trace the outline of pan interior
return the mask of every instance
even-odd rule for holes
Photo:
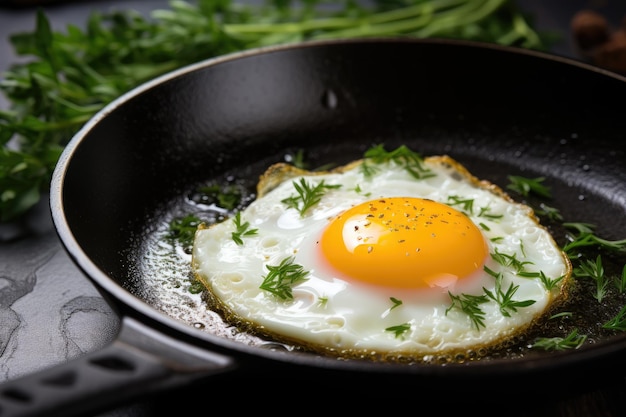
[[[624,132],[626,126],[619,109],[610,105],[610,97],[626,95],[624,79],[583,66],[529,52],[450,41],[373,40],[358,42],[333,42],[282,48],[201,65],[132,94],[84,133],[66,169],[63,201],[68,226],[86,256],[122,288],[159,311],[202,331],[256,346],[293,349],[232,328],[205,307],[201,293],[194,293],[188,251],[167,239],[170,222],[191,213],[210,221],[224,217],[225,213],[198,199],[197,187],[228,183],[239,188],[250,202],[259,176],[271,163],[291,160],[301,152],[310,169],[330,164],[339,165],[361,157],[369,146],[383,144],[390,149],[404,144],[425,156],[449,154],[476,175],[506,189],[509,174],[543,179],[552,192],[551,207],[558,209],[565,221],[595,224],[597,234],[607,239],[623,239],[626,228],[626,180]],[[484,359],[515,358],[551,353],[528,349],[529,340],[538,335],[561,336],[575,328],[600,342],[621,337],[616,332],[599,330],[597,324],[615,315],[626,302],[623,294],[618,294],[602,307],[593,297],[583,296],[571,307],[582,313],[566,322],[554,321],[499,351],[490,353]],[[626,261],[623,254],[608,259],[604,267],[617,275]],[[559,223],[547,224],[559,244],[567,243],[566,232]],[[530,196],[523,201],[538,208],[543,201]],[[586,283],[581,293],[594,289]]]

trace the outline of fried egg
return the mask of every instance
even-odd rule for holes
[[[388,152],[381,145],[371,148],[361,159],[331,171],[316,172],[299,169],[284,163],[273,165],[260,177],[256,198],[249,206],[221,223],[198,227],[192,253],[192,268],[196,277],[207,289],[210,306],[223,314],[227,321],[279,341],[344,358],[425,361],[451,356],[477,358],[486,350],[501,346],[530,328],[556,303],[566,297],[572,267],[569,260],[529,206],[516,202],[498,186],[476,177],[449,155],[424,157],[404,146]]]

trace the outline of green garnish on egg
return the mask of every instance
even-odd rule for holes
[[[263,282],[259,288],[267,291],[275,295],[279,298],[285,300],[293,299],[292,288],[295,285],[305,280],[309,273],[300,265],[294,263],[294,257],[289,257],[282,260],[279,265],[275,266],[270,265],[266,265],[266,269],[270,272],[264,278]]]
[[[338,184],[333,185],[324,183],[324,180],[316,184],[309,183],[302,177],[299,182],[295,181],[294,180],[293,185],[296,190],[297,194],[284,199],[281,201],[288,206],[287,207],[296,209],[302,217],[306,211],[321,201],[321,199],[327,189],[337,189],[342,186]]]
[[[233,220],[236,228],[236,231],[231,234],[233,241],[238,245],[243,245],[243,241],[242,237],[255,235],[258,233],[258,229],[250,229],[250,222],[241,223],[241,213],[237,212]]]

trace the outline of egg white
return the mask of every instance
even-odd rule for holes
[[[556,302],[564,297],[571,270],[569,261],[528,206],[515,202],[497,186],[473,177],[461,164],[446,156],[424,157],[424,165],[435,175],[420,179],[414,178],[402,165],[390,160],[379,165],[373,178],[364,174],[361,160],[334,171],[309,172],[278,164],[268,169],[260,184],[258,198],[239,214],[241,223],[247,222],[257,233],[243,237],[243,245],[232,240],[237,227],[232,219],[207,227],[201,226],[196,234],[192,256],[192,266],[196,276],[209,290],[212,306],[222,312],[228,320],[279,340],[344,357],[425,360],[446,355],[476,356],[481,349],[497,346],[526,330]],[[463,211],[480,228],[486,239],[491,254],[505,254],[524,263],[524,273],[541,272],[550,279],[562,279],[550,290],[539,278],[520,276],[514,266],[503,265],[489,256],[485,265],[491,271],[502,274],[501,290],[506,291],[510,285],[517,286],[513,300],[534,300],[534,304],[503,314],[498,303],[492,300],[481,304],[483,325],[479,325],[460,309],[453,307],[448,291],[454,294],[484,295],[486,290],[497,293],[494,276],[482,270],[476,276],[445,289],[411,290],[364,284],[342,279],[320,260],[316,247],[322,232],[332,218],[356,204],[381,197],[412,196],[448,204],[451,195],[473,200],[474,211]],[[293,299],[284,300],[260,288],[269,266],[276,266],[289,256],[308,273],[305,280],[292,286]],[[320,201],[302,215],[293,208],[287,208],[283,200],[294,195],[294,183],[302,178],[313,184],[341,184],[340,188],[326,190]],[[485,208],[493,217],[480,216],[479,208]],[[407,330],[396,333],[392,330],[402,324]],[[394,307],[392,299],[402,302]]]

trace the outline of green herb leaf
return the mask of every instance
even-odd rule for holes
[[[194,241],[196,231],[201,221],[197,216],[189,214],[183,217],[174,219],[170,222],[167,237],[168,239],[176,241],[188,252],[192,246]]]
[[[318,300],[318,305],[321,307],[325,307],[328,302],[328,297],[319,297]]]
[[[379,169],[371,164],[378,165],[391,162],[401,166],[415,178],[419,179],[431,177],[435,176],[429,169],[425,167],[422,156],[418,153],[411,150],[406,146],[402,145],[392,151],[387,151],[381,143],[372,147],[365,152],[364,157],[364,161],[361,167],[362,172],[367,176],[372,176]]]
[[[588,336],[578,334],[578,330],[576,329],[569,334],[565,337],[541,338],[537,338],[533,344],[532,348],[545,350],[550,351],[555,350],[578,349],[586,340]]]
[[[321,199],[327,189],[337,189],[342,186],[340,184],[332,185],[325,184],[324,180],[323,180],[314,186],[309,183],[302,177],[299,182],[294,181],[293,184],[297,192],[297,196],[291,196],[280,201],[289,207],[297,210],[302,217],[306,211],[321,201]]]
[[[238,245],[243,245],[243,241],[242,237],[255,235],[258,233],[258,229],[250,229],[250,222],[241,223],[241,213],[237,212],[233,220],[235,226],[237,230],[231,234],[233,241]]]
[[[563,247],[563,251],[571,258],[575,258],[578,254],[574,250],[584,247],[595,247],[608,250],[619,251],[626,250],[626,239],[616,240],[609,240],[601,238],[593,233],[595,226],[589,223],[571,222],[565,222],[562,226],[578,231],[578,235],[570,236],[571,241]]]
[[[617,315],[608,321],[601,326],[605,329],[622,331],[626,331],[626,305],[620,309]]]
[[[410,323],[404,323],[399,325],[387,327],[385,330],[391,332],[395,333],[395,337],[397,338],[401,338],[411,328]]]
[[[398,307],[404,303],[400,300],[394,297],[390,297],[390,299],[393,304],[393,306],[389,309],[392,310]]]
[[[453,206],[461,206],[462,210],[468,214],[473,214],[473,209],[474,199],[466,199],[456,195],[452,195],[447,197],[448,205]]]
[[[492,214],[490,213],[491,209],[490,207],[481,207],[478,214],[478,217],[482,217],[487,218],[491,220],[497,220],[502,218],[504,216],[501,214]]]
[[[501,314],[506,317],[511,317],[510,312],[517,312],[517,308],[527,307],[535,303],[536,301],[531,299],[522,301],[517,301],[512,299],[519,287],[519,285],[514,286],[512,282],[506,291],[502,291],[502,274],[497,274],[495,282],[495,293],[483,287],[485,294],[499,305]]]
[[[496,248],[494,253],[491,254],[492,259],[501,265],[514,268],[517,274],[524,272],[524,267],[529,264],[533,263],[529,261],[521,261],[517,259],[517,254],[507,254],[499,252],[497,248]]]
[[[539,209],[534,210],[538,215],[546,218],[552,221],[562,221],[563,218],[559,210],[553,207],[547,205],[543,203],[539,204]]]
[[[508,176],[509,183],[506,188],[513,191],[527,198],[531,193],[544,198],[551,198],[551,193],[550,189],[542,184],[545,180],[544,176],[532,179],[519,176]]]
[[[449,311],[455,308],[467,314],[475,328],[478,330],[482,327],[485,327],[484,319],[485,317],[485,313],[478,305],[488,302],[488,297],[485,295],[479,295],[479,296],[468,294],[454,295],[448,291],[449,296],[452,301],[451,305],[446,309],[445,314],[447,315]]]
[[[265,276],[260,288],[273,294],[279,298],[285,300],[293,299],[292,291],[292,287],[297,284],[306,280],[309,272],[304,270],[302,266],[293,263],[295,257],[289,257],[282,260],[280,264],[277,266],[266,265],[266,269],[270,272]]]
[[[243,197],[243,187],[231,184],[213,184],[211,185],[201,186],[196,189],[193,199],[199,203],[209,205],[214,205],[229,211],[236,209],[241,202]]]
[[[521,271],[517,273],[518,276],[526,278],[538,278],[543,284],[546,290],[550,291],[556,287],[560,281],[561,281],[566,277],[563,275],[553,279],[545,275],[544,271],[534,272]]]
[[[367,197],[369,197],[371,194],[371,192],[364,193],[359,184],[357,184],[354,188],[353,190],[358,194],[361,194]]]
[[[548,318],[551,319],[552,319],[564,317],[568,318],[573,316],[573,313],[571,312],[565,311],[554,314]]]
[[[188,291],[192,294],[198,294],[203,292],[206,288],[203,283],[199,281],[194,279],[195,280],[192,280],[190,286],[189,284]]]
[[[604,267],[602,262],[601,255],[597,255],[595,261],[587,259],[583,260],[578,267],[574,268],[573,275],[575,278],[579,278],[587,277],[593,279],[596,283],[596,290],[593,297],[599,302],[602,301],[607,292],[609,282],[605,275]]]

